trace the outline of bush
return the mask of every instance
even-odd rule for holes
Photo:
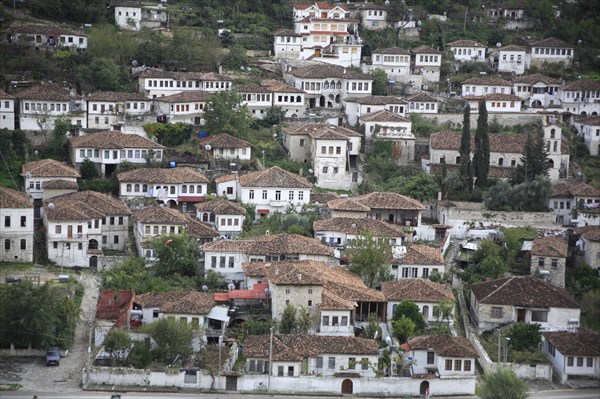
[[[144,369],[151,361],[151,353],[146,343],[141,341],[139,342],[135,342],[132,349],[130,351],[128,358],[129,363],[134,367],[138,369]]]

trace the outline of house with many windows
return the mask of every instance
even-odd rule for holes
[[[523,75],[528,68],[530,59],[527,48],[515,45],[509,45],[498,48],[494,54],[490,56],[492,62],[492,66],[499,72],[508,73],[513,73],[517,75]]]
[[[541,67],[545,64],[557,63],[561,63],[566,67],[570,67],[574,58],[574,46],[561,40],[554,38],[547,38],[542,40],[531,43],[531,66]]]
[[[421,278],[427,279],[431,273],[436,273],[443,274],[445,271],[445,261],[440,248],[417,244],[408,245],[405,252],[395,256],[391,261],[391,268],[390,272],[394,276],[395,280]]]
[[[142,120],[151,113],[151,101],[139,93],[130,93],[120,92],[103,91],[99,92],[91,93],[85,97],[87,113],[87,126],[91,129],[101,129],[106,130],[119,123],[133,119]]]
[[[225,199],[217,199],[209,201],[195,204],[196,212],[196,218],[215,227],[222,238],[232,239],[238,237],[242,232],[246,213],[246,209],[234,202],[229,201]]]
[[[458,376],[472,376],[475,380],[475,361],[478,357],[478,353],[467,338],[447,335],[425,335],[410,337],[407,342],[410,351],[404,355],[406,359],[408,354],[412,359],[411,371],[413,376],[420,375],[426,376],[430,375],[441,379],[448,378],[455,378]]]
[[[231,78],[212,72],[184,72],[168,71],[152,68],[144,68],[131,74],[132,78],[137,79],[138,90],[151,99],[168,96],[184,92],[201,91],[210,93],[225,90],[231,90],[234,86]]]
[[[408,107],[406,109],[406,113],[431,114],[439,113],[438,100],[432,97],[428,94],[424,92],[420,92],[405,97],[404,100],[408,103]]]
[[[92,191],[82,191],[53,198],[44,202],[43,217],[43,222],[46,233],[46,245],[48,253],[48,259],[61,267],[87,267],[100,270],[105,267],[104,262],[106,249],[112,252],[124,252],[127,247],[131,212],[123,202],[109,195]]]
[[[443,316],[440,311],[440,304],[444,302],[450,302],[453,304],[449,319],[453,319],[455,298],[452,292],[449,288],[442,284],[435,283],[426,278],[412,278],[393,281],[381,282],[381,290],[388,302],[387,311],[387,320],[392,321],[398,304],[403,301],[410,301],[415,303],[418,307],[426,322],[441,321]]]
[[[486,96],[492,94],[511,94],[511,90],[512,86],[510,82],[500,78],[492,77],[476,77],[467,79],[463,82],[462,91],[462,97],[475,96]]]
[[[85,33],[54,25],[53,26],[37,24],[29,24],[7,28],[10,35],[10,42],[15,44],[35,46],[37,48],[41,48],[57,50],[64,48],[70,48],[79,51],[85,51],[88,46],[88,38]]]
[[[553,191],[548,202],[548,208],[554,211],[556,215],[556,222],[561,225],[566,226],[571,225],[572,220],[578,220],[574,214],[575,212],[589,208],[597,207],[600,202],[600,191],[584,182],[566,183],[558,183],[553,186]]]
[[[302,55],[302,37],[303,36],[291,29],[279,29],[273,33],[274,41],[273,45],[274,51],[274,56],[279,59],[299,59]]]
[[[207,152],[209,157],[213,157],[219,159],[235,161],[236,160],[249,160],[252,158],[251,145],[250,143],[226,133],[220,133],[199,140],[198,144],[200,148],[204,148]]]
[[[558,92],[563,83],[558,80],[539,73],[530,75],[517,77],[512,80],[512,93],[521,98],[524,106],[536,109],[550,107],[560,107],[560,102]]]
[[[580,79],[563,84],[558,91],[558,96],[562,104],[563,111],[569,112],[575,115],[580,115],[581,117],[592,116],[598,116],[600,113],[600,81],[591,79]]]
[[[21,130],[44,131],[51,131],[54,127],[54,123],[59,117],[70,121],[72,125],[86,128],[85,105],[84,101],[74,91],[67,88],[52,84],[39,84],[25,88],[14,93],[14,95],[19,101],[19,120],[18,125]]]
[[[425,89],[422,84],[430,82],[439,82],[440,78],[440,72],[442,60],[442,52],[428,46],[419,46],[410,50],[411,54],[411,77],[421,77],[420,81],[415,78],[415,84],[421,84],[421,88]]]
[[[453,55],[455,60],[461,62],[486,62],[486,50],[485,45],[473,40],[458,40],[445,44],[449,49]]]
[[[33,262],[34,222],[34,212],[33,203],[30,197],[25,193],[1,186],[0,188],[0,261],[7,262]]]
[[[370,95],[363,97],[348,97],[342,99],[346,117],[347,123],[352,126],[355,126],[363,115],[373,114],[385,110],[405,118],[408,107],[408,103],[404,99],[393,96],[378,96]]]
[[[154,101],[157,113],[159,118],[163,118],[163,122],[168,123],[183,123],[198,126],[204,124],[204,113],[212,94],[204,91],[188,91],[157,97]]]
[[[578,135],[582,136],[585,144],[589,151],[591,156],[597,156],[600,152],[600,116],[595,116],[579,119],[573,120],[573,125],[578,132]]]
[[[325,244],[333,247],[344,248],[351,248],[356,241],[364,238],[365,234],[371,234],[376,237],[387,240],[390,245],[394,248],[402,246],[406,235],[400,226],[387,223],[380,220],[364,219],[345,217],[333,217],[333,218],[317,220],[313,222],[313,229],[315,237]]]
[[[152,4],[145,4],[137,1],[125,0],[120,0],[112,3],[114,7],[114,17],[116,25],[121,29],[139,31],[144,28],[155,29],[166,26],[169,17],[167,7],[160,1],[158,5]]]
[[[44,160],[27,162],[22,165],[21,175],[24,179],[25,185],[25,191],[33,198],[35,207],[39,208],[42,204],[41,200],[77,191],[78,187],[77,180],[80,176],[79,172],[73,167],[61,162],[56,161],[52,159],[42,159]]]
[[[356,16],[360,18],[362,28],[366,30],[380,30],[385,29],[388,25],[387,17],[388,15],[388,7],[385,5],[376,4],[372,2],[357,2],[350,4],[345,5],[351,8],[351,16]]]
[[[600,379],[600,334],[592,330],[581,328],[573,330],[567,331],[544,332],[542,339],[544,352],[552,364],[554,373],[556,374],[560,383],[564,384],[573,379]]]

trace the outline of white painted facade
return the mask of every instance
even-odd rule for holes
[[[55,120],[59,118],[64,118],[71,121],[71,124],[85,128],[87,127],[86,122],[85,111],[83,104],[70,101],[66,99],[44,100],[20,98],[20,106],[19,125],[21,130],[44,131],[51,131],[54,127]]]
[[[212,212],[204,211],[198,211],[197,209],[196,216],[197,219],[214,226],[219,233],[221,237],[225,237],[229,239],[241,235],[243,228],[243,224],[245,219],[245,215],[229,215],[213,214]]]
[[[456,45],[457,46],[449,45],[450,49],[453,54],[456,61],[463,62],[486,62],[485,53],[485,47],[482,45],[478,46]]]
[[[138,255],[138,256],[143,257],[146,263],[152,263],[157,259],[156,252],[147,242],[164,235],[175,234],[181,234],[184,230],[183,224],[169,224],[165,223],[161,224],[157,223],[142,223],[137,220],[134,224],[134,234]]]
[[[585,144],[589,151],[591,156],[596,156],[599,154],[600,140],[600,118],[596,121],[580,121],[582,122],[574,121],[573,124],[577,130],[579,135],[583,137]]]
[[[574,48],[565,46],[561,47],[548,46],[541,44],[538,45],[534,44],[531,48],[531,65],[541,67],[545,63],[563,63],[567,68],[572,64],[574,56]]]
[[[450,377],[462,377],[475,376],[475,358],[467,357],[447,357],[438,355],[435,351],[419,350],[412,350],[411,353],[413,360],[412,369],[415,374],[428,374],[428,369],[435,368],[442,379]],[[428,363],[428,352],[433,352],[433,362],[430,354]]]
[[[586,377],[592,379],[600,379],[600,356],[571,356],[561,353],[558,349],[553,347],[549,340],[543,339],[543,350],[552,364],[554,373],[557,375],[558,379],[561,384],[566,384],[570,377],[579,378]]]
[[[393,275],[395,280],[417,278],[428,278],[432,272],[437,272],[441,274],[445,273],[445,265],[443,264],[435,265],[437,264],[405,264],[400,260],[394,259],[390,267],[390,273]]]
[[[285,30],[280,32],[276,32],[274,35],[274,54],[275,58],[282,58],[297,59],[301,57],[302,45],[302,37],[298,34],[293,31],[289,30]]]
[[[440,70],[442,61],[442,57],[441,53],[434,49],[428,49],[425,45],[411,51],[412,54],[411,59],[412,66],[411,67],[411,77],[421,75],[423,83],[430,82],[434,83],[440,81]]]
[[[500,48],[498,51],[498,61],[497,68],[498,72],[513,73],[517,75],[521,75],[525,73],[526,69],[528,69],[528,60],[527,53],[524,49],[522,50],[513,49],[507,50]]]
[[[361,137],[350,137],[342,140],[324,139],[312,139],[311,152],[313,156],[313,165],[314,175],[317,179],[316,186],[321,188],[347,190],[359,183],[358,169],[353,171],[346,168],[350,156],[359,156],[361,145]]]
[[[0,207],[0,260],[7,262],[33,262],[34,221],[34,211],[33,206],[26,208],[10,208]]]
[[[15,102],[16,104],[15,97],[2,92],[0,92],[0,129],[14,130],[16,126],[15,125]]]
[[[129,119],[143,119],[144,116],[150,114],[151,110],[151,102],[148,100],[133,100],[116,101],[118,100],[110,101],[107,100],[103,101],[87,100],[87,127],[90,129],[96,129],[109,130],[112,126],[117,125],[119,121],[124,122]]]
[[[154,198],[165,203],[172,201],[176,203],[185,202],[201,202],[196,199],[199,197],[206,197],[208,191],[208,183],[191,183],[187,182],[183,183],[158,183],[132,182],[119,182],[119,194],[121,199],[126,200],[130,200],[148,198]],[[190,200],[185,200],[187,196]]]
[[[216,194],[222,197],[224,197],[231,201],[235,201],[237,198],[238,187],[238,183],[237,178],[233,177],[230,179],[222,179],[224,180],[217,179],[216,183]]]
[[[387,19],[387,10],[374,8],[375,9],[367,9],[360,10],[361,23],[362,29],[371,30],[379,30],[384,29],[388,26]]]
[[[404,81],[404,77],[410,76],[411,60],[411,56],[410,52],[396,48],[397,49],[384,49],[379,51],[375,50],[371,57],[371,65],[365,65],[365,72],[379,69],[384,71],[389,79],[392,80]]]
[[[433,302],[432,301],[426,302],[414,301],[423,317],[426,322],[434,322],[440,320],[442,315],[438,316],[439,308],[439,303]],[[387,321],[392,321],[397,305],[399,305],[401,301],[387,301]],[[454,307],[452,308],[451,319],[453,318],[454,312]]]
[[[141,6],[125,5],[115,6],[115,24],[121,29],[139,31],[143,28],[149,28],[151,29],[158,28],[162,25],[166,24],[169,18],[167,8],[160,3],[156,6],[140,5]]]
[[[388,97],[384,103],[378,104],[374,104],[362,103],[355,98],[343,99],[343,105],[345,109],[346,119],[349,125],[354,126],[359,122],[359,118],[364,115],[378,112],[383,110],[387,110],[400,116],[405,117],[408,104],[405,101],[398,98]]]
[[[139,91],[146,95],[150,99],[168,96],[184,92],[195,91],[201,91],[211,93],[224,90],[231,90],[233,86],[232,81],[218,74],[207,74],[188,72],[187,73],[181,72],[175,73],[156,70],[142,71],[138,77],[138,83]]]
[[[286,212],[289,208],[296,212],[300,212],[303,206],[310,202],[310,194],[311,190],[308,188],[288,188],[258,187],[245,187],[241,185],[237,189],[238,200],[244,204],[251,204],[255,205],[258,214],[271,214],[275,212]]]
[[[77,183],[77,177],[69,177],[59,176],[55,177],[41,176],[30,176],[32,177],[25,176],[25,191],[34,199],[41,199],[45,198],[44,193],[44,183],[53,180],[62,180],[70,182]]]

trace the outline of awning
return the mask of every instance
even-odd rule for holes
[[[215,320],[229,322],[230,318],[228,315],[228,312],[229,308],[220,306],[218,307],[213,307],[209,313],[206,317]]]
[[[268,214],[269,212],[269,210],[267,209],[259,209],[256,211],[260,214]]]
[[[177,201],[180,202],[195,202],[193,203],[203,202],[207,199],[206,198],[205,196],[178,196]]]

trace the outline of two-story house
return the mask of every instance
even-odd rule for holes
[[[281,81],[273,80],[265,80],[260,83],[269,89],[273,94],[272,98],[273,98],[272,106],[281,108],[284,113],[286,118],[295,118],[303,116],[306,110],[306,105],[304,91]]]
[[[589,265],[596,270],[600,270],[600,225],[593,226],[590,225],[576,228],[573,230],[579,237],[577,244],[579,251],[583,252],[583,256],[585,263]]]
[[[279,59],[297,59],[301,57],[302,43],[302,37],[303,36],[291,29],[279,29],[273,33],[274,41],[273,45],[274,51],[274,56]]]
[[[412,95],[407,96],[403,99],[408,103],[408,107],[406,110],[407,113],[434,114],[439,112],[438,100],[432,97],[428,94],[424,92],[420,92]]]
[[[453,293],[449,288],[442,284],[435,283],[425,278],[412,278],[393,281],[382,282],[381,286],[381,290],[388,302],[387,311],[387,320],[392,321],[398,304],[403,301],[410,301],[415,303],[418,307],[426,322],[441,321],[443,316],[440,310],[440,304],[444,302],[451,302],[454,304],[455,300]],[[454,305],[449,317],[452,319],[454,312]]]
[[[4,262],[33,262],[34,219],[34,212],[32,200],[26,193],[20,192],[0,185],[0,260]]]
[[[191,167],[178,167],[174,168],[139,168],[117,174],[119,185],[120,198],[124,200],[141,200],[145,198],[152,198],[172,208],[179,208],[182,212],[195,213],[193,204],[204,201],[208,192],[208,178],[202,173]]]
[[[577,130],[579,135],[583,137],[585,144],[589,151],[591,156],[597,156],[600,152],[600,116],[586,117],[588,118],[577,119],[573,121],[573,125]]]
[[[368,95],[370,96],[358,97],[347,97],[342,99],[347,123],[352,126],[356,126],[360,119],[363,115],[372,114],[381,111],[386,110],[403,117],[405,117],[408,106],[407,102],[403,99],[393,96],[378,96]]]
[[[419,46],[410,50],[411,54],[411,78],[417,76],[421,77],[421,84],[431,82],[439,82],[440,78],[440,72],[442,60],[442,52],[428,46]],[[415,82],[420,83],[417,79]],[[422,84],[421,88],[425,89]]]
[[[549,199],[548,208],[554,210],[557,223],[564,226],[571,225],[571,221],[577,219],[576,212],[580,209],[585,209],[586,207],[595,206],[600,202],[600,190],[597,189],[583,182],[573,183],[568,183],[558,183],[553,186],[553,192]]]
[[[486,50],[484,45],[476,41],[470,40],[458,40],[446,44],[446,46],[454,56],[455,61],[464,62],[486,62]]]
[[[125,204],[116,198],[109,195],[92,191],[83,191],[53,198],[44,202],[43,221],[46,232],[46,243],[48,254],[48,259],[61,267],[88,267],[94,269],[100,269],[104,267],[105,250],[124,252],[128,244],[128,235],[131,213]]]
[[[383,110],[368,114],[362,115],[359,119],[359,124],[364,127],[366,143],[371,145],[374,140],[393,140],[395,151],[392,152],[397,162],[402,157],[406,163],[414,159],[414,146],[415,137],[411,131],[412,125],[412,120],[387,110]]]
[[[475,113],[479,112],[480,103],[485,103],[486,108],[489,113],[521,113],[521,98],[511,94],[494,93],[481,96],[473,95],[469,95],[463,96],[463,99],[469,103],[470,107],[471,113]]]
[[[571,295],[564,289],[532,276],[509,277],[478,283],[471,286],[471,318],[480,332],[494,329],[509,323],[519,322],[540,324],[541,330],[552,330],[573,328],[579,326],[580,314],[579,305]]]
[[[305,101],[308,101],[308,108],[341,108],[341,99],[348,97],[363,97],[371,94],[373,78],[369,75],[351,70],[340,66],[332,65],[313,65],[305,67],[294,68],[284,74],[286,81],[298,89],[303,90],[305,94]]]
[[[18,43],[22,45],[30,45],[39,48],[53,49],[70,48],[80,51],[86,51],[88,44],[88,39],[85,33],[76,31],[55,25],[51,26],[38,24],[29,24],[9,28],[10,37],[11,43]]]
[[[175,209],[161,206],[152,206],[137,211],[133,214],[134,234],[136,246],[139,254],[144,257],[145,261],[150,263],[157,259],[156,250],[153,245],[154,241],[159,237],[171,234],[181,234],[186,233],[197,241],[199,245],[212,241],[219,235],[213,227]]]
[[[385,29],[388,25],[387,17],[388,15],[388,7],[385,5],[381,5],[370,2],[355,2],[346,6],[353,6],[351,13],[352,16],[357,15],[360,19],[362,28],[368,30],[380,30]]]
[[[159,117],[163,117],[165,123],[183,123],[198,126],[204,124],[204,113],[212,94],[204,91],[197,91],[189,91],[158,97],[154,99],[155,106]]]
[[[425,210],[425,206],[415,199],[400,194],[389,192],[374,192],[355,197],[338,200],[328,201],[329,208],[333,210],[338,207],[344,208],[343,202],[352,201],[367,206],[368,210],[366,214],[367,219],[381,220],[397,224],[418,227],[421,223],[421,212]],[[337,201],[334,206],[333,201]]]
[[[23,130],[42,131],[51,131],[54,127],[55,119],[62,118],[68,120],[74,125],[86,128],[85,105],[79,96],[72,90],[51,84],[43,84],[41,85],[34,85],[15,92],[14,94],[19,100],[19,128]]]
[[[406,235],[400,226],[387,223],[380,220],[362,219],[347,217],[333,217],[335,218],[317,220],[313,223],[314,237],[320,239],[323,243],[334,247],[347,248],[351,248],[356,241],[364,238],[365,233],[371,234],[379,239],[383,239],[388,240],[389,244],[394,248],[402,246]]]
[[[493,57],[492,64],[495,69],[499,72],[509,73],[513,73],[517,75],[523,75],[528,68],[529,70],[529,64],[530,58],[526,47],[514,45],[509,45],[498,48]]]
[[[140,93],[130,93],[106,91],[91,93],[85,97],[87,113],[87,126],[91,129],[102,129],[107,130],[112,126],[117,125],[119,121],[123,122],[130,119],[142,119],[151,113],[151,102]]]
[[[432,247],[427,245],[413,244],[407,247],[406,252],[395,257],[391,261],[391,273],[396,280],[421,278],[428,279],[432,272],[443,274],[445,271],[445,261],[440,248]]]
[[[571,67],[574,57],[574,46],[559,39],[553,38],[547,38],[542,40],[531,43],[531,65],[534,66],[541,67],[545,64],[556,63],[561,63],[566,67]]]
[[[566,383],[570,380],[579,380],[583,378],[592,379],[596,380],[600,378],[600,334],[592,330],[581,328],[573,330],[565,331],[544,332],[542,341],[543,343],[543,350],[552,364],[554,372],[562,384]]]
[[[64,163],[56,161],[52,159],[43,159],[43,160],[24,163],[22,167],[21,175],[24,179],[25,185],[25,191],[33,198],[35,206],[39,208],[42,205],[41,200],[53,197],[57,194],[56,190],[59,185],[64,190],[72,190],[77,191],[78,187],[77,180],[80,176],[79,172],[74,168]],[[50,189],[50,192],[47,192],[48,187],[55,187]],[[57,184],[59,180],[61,184]]]
[[[152,68],[145,68],[132,74],[132,78],[137,79],[139,91],[151,99],[168,96],[184,92],[202,91],[207,92],[215,92],[225,90],[231,90],[233,86],[232,79],[214,72],[182,72],[168,71]]]
[[[237,160],[249,161],[252,157],[251,150],[251,144],[244,140],[238,138],[226,133],[219,133],[199,140],[198,145],[206,150],[209,157],[234,161]]]
[[[235,86],[235,90],[242,98],[241,104],[246,106],[254,118],[259,119],[263,119],[266,115],[267,110],[272,107],[273,101],[273,94],[269,88],[259,84],[240,84]]]
[[[473,78],[470,78],[464,81],[462,87],[462,97],[473,96],[486,96],[492,94],[511,94],[511,90],[512,86],[510,82],[500,78],[492,77],[477,77]]]
[[[196,218],[215,227],[222,238],[232,239],[241,235],[246,214],[246,209],[236,203],[223,199],[218,199],[195,204],[196,212]]]
[[[127,0],[121,0],[113,2],[115,23],[121,29],[139,31],[144,28],[154,29],[166,26],[169,17],[167,8],[161,1],[158,5],[150,4],[144,4],[140,2]]]
[[[246,240],[222,240],[204,244],[205,269],[219,272],[228,281],[240,284],[244,279],[242,266],[244,262],[266,262],[292,260],[310,260],[332,264],[337,264],[338,260],[334,256],[334,249],[323,244],[319,240],[294,234],[278,234],[251,238]]]
[[[5,92],[5,91],[0,90],[0,129],[4,129],[13,130],[17,127],[16,124],[16,104],[17,98],[14,96]]]
[[[591,79],[580,79],[566,83],[559,88],[558,92],[558,96],[562,104],[562,110],[576,115],[587,116],[596,116],[600,114],[600,81]]]
[[[440,379],[470,376],[475,377],[475,361],[478,357],[478,353],[467,338],[455,336],[436,334],[410,337],[407,341],[410,352],[406,353],[412,358],[411,371],[413,376],[417,375],[421,375]],[[426,384],[428,388],[429,383]]]
[[[291,159],[297,162],[310,162],[316,179],[316,186],[331,189],[348,189],[359,184],[362,179],[359,167],[359,158],[362,135],[354,130],[334,125],[312,124],[302,124],[283,129],[284,136],[283,143]]]
[[[410,74],[411,72],[411,53],[407,50],[402,49],[394,46],[390,48],[380,48],[373,50],[370,64],[365,65],[365,70],[366,72],[379,69],[385,72],[389,80],[405,82]]]
[[[517,77],[512,80],[512,93],[522,99],[524,105],[532,108],[559,107],[560,103],[558,95],[559,89],[563,84],[558,80],[542,74],[537,73],[530,75]]]
[[[110,176],[121,162],[126,161],[134,164],[145,165],[150,161],[154,161],[159,162],[163,159],[162,155],[165,147],[141,136],[133,134],[124,134],[118,131],[105,131],[87,135],[69,138],[69,152],[71,162],[78,166],[87,158],[99,167],[102,176]]]
[[[274,334],[271,341],[270,335],[248,336],[244,343],[243,355],[246,360],[245,372],[249,374],[264,374],[279,376],[297,377],[303,375],[319,375],[332,376],[342,371],[353,372],[366,377],[375,377],[373,366],[378,363],[378,346],[374,340],[356,337],[340,336],[325,336],[302,334]]]
[[[543,237],[538,237],[534,239],[530,255],[530,273],[533,275],[539,275],[545,280],[559,287],[565,288],[565,283],[566,261],[569,253],[568,248],[568,240],[559,236],[547,236]]]

